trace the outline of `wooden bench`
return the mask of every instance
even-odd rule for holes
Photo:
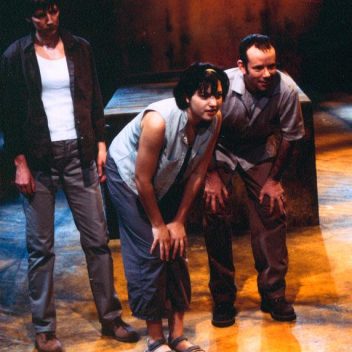
[[[284,173],[283,182],[287,195],[288,227],[307,226],[319,225],[317,186],[315,159],[315,149],[312,104],[308,97],[300,90],[300,99],[306,130],[306,136],[299,142],[288,170]],[[135,116],[150,103],[172,96],[172,91],[175,81],[169,80],[162,83],[158,82],[131,84],[118,88],[105,108],[105,113],[107,128],[108,141],[112,140],[117,133]],[[233,224],[233,229],[241,231],[248,229],[248,218],[246,204],[246,194],[242,183],[239,177],[235,176],[235,190],[231,204],[232,208],[231,220]],[[201,216],[200,211],[193,211],[189,218],[189,225],[195,230],[201,229]],[[116,232],[115,225],[116,225],[113,213],[108,208],[108,222],[112,233]]]

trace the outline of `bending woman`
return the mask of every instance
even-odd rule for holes
[[[174,91],[175,98],[165,99],[150,105],[130,122],[113,141],[109,149],[106,171],[109,191],[118,215],[123,260],[128,286],[129,302],[133,315],[146,321],[149,338],[147,351],[166,352],[171,348],[177,351],[204,351],[198,346],[192,345],[183,335],[183,319],[185,310],[189,307],[191,292],[190,282],[185,253],[187,242],[185,227],[186,215],[203,181],[218,135],[221,123],[220,108],[229,86],[227,77],[223,71],[209,64],[196,63],[184,71]],[[163,334],[162,323],[163,317],[168,318],[169,333],[168,346]]]

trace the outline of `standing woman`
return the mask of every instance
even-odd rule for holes
[[[174,91],[175,98],[167,99],[151,104],[126,126],[113,141],[110,147],[106,168],[108,185],[112,200],[116,208],[119,221],[122,252],[126,276],[128,283],[129,303],[134,316],[146,321],[148,333],[147,351],[164,352],[172,350],[178,351],[203,351],[200,347],[192,344],[183,335],[183,314],[190,304],[191,288],[186,259],[187,236],[185,230],[185,222],[188,211],[203,181],[218,135],[221,123],[220,108],[229,86],[227,77],[223,71],[209,64],[196,63],[184,71]],[[162,318],[168,318],[169,335],[167,343],[163,334]]]
[[[62,346],[56,335],[56,313],[54,299],[54,220],[55,194],[59,186],[65,193],[77,227],[80,233],[80,239],[86,258],[90,284],[102,327],[102,333],[124,342],[136,341],[138,336],[121,318],[121,305],[114,288],[112,259],[108,244],[108,240],[99,181],[104,181],[104,167],[106,159],[106,148],[104,140],[104,121],[102,101],[90,46],[85,40],[59,28],[59,0],[27,0],[28,8],[27,18],[34,28],[33,33],[14,42],[1,57],[1,115],[4,120],[5,144],[16,165],[15,183],[23,196],[23,206],[26,219],[26,236],[28,252],[28,277],[32,319],[36,333],[35,344],[39,352],[62,352]]]

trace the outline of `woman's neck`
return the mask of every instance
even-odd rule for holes
[[[36,32],[35,41],[35,50],[38,55],[46,59],[53,60],[61,59],[61,58],[65,57],[65,52],[64,48],[63,43],[58,33],[49,37],[45,37],[41,36],[38,32]]]
[[[194,114],[193,115],[189,108],[187,111],[187,127],[188,129],[192,129],[194,135],[196,135],[200,129],[207,128],[212,124],[212,121],[208,121],[204,120],[199,116]]]
[[[191,125],[194,130],[196,130],[201,120],[199,117],[192,114],[191,109],[187,109],[187,117],[188,121],[187,123]]]
[[[194,141],[200,121],[197,119],[195,117],[191,112],[189,108],[187,111],[187,122],[186,126],[185,131],[189,144],[192,145]]]
[[[56,32],[56,33],[49,36],[50,35],[46,36],[42,35],[38,32],[36,32],[35,35],[35,44],[39,46],[46,47],[52,49],[56,48],[56,47],[60,41],[60,38],[59,33]]]

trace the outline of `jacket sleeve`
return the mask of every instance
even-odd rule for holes
[[[5,148],[9,156],[13,160],[18,154],[25,154],[24,129],[25,104],[23,100],[24,88],[24,83],[20,76],[21,72],[20,55],[15,55],[15,50],[9,50],[1,57],[0,66],[0,96],[1,102],[0,106],[1,129],[3,130],[5,139]]]
[[[92,82],[93,86],[92,89],[92,123],[95,135],[96,140],[97,142],[101,141],[105,141],[105,122],[103,102],[99,83],[97,75],[96,67],[94,58],[92,50],[89,44],[90,59],[91,63],[92,77]]]

